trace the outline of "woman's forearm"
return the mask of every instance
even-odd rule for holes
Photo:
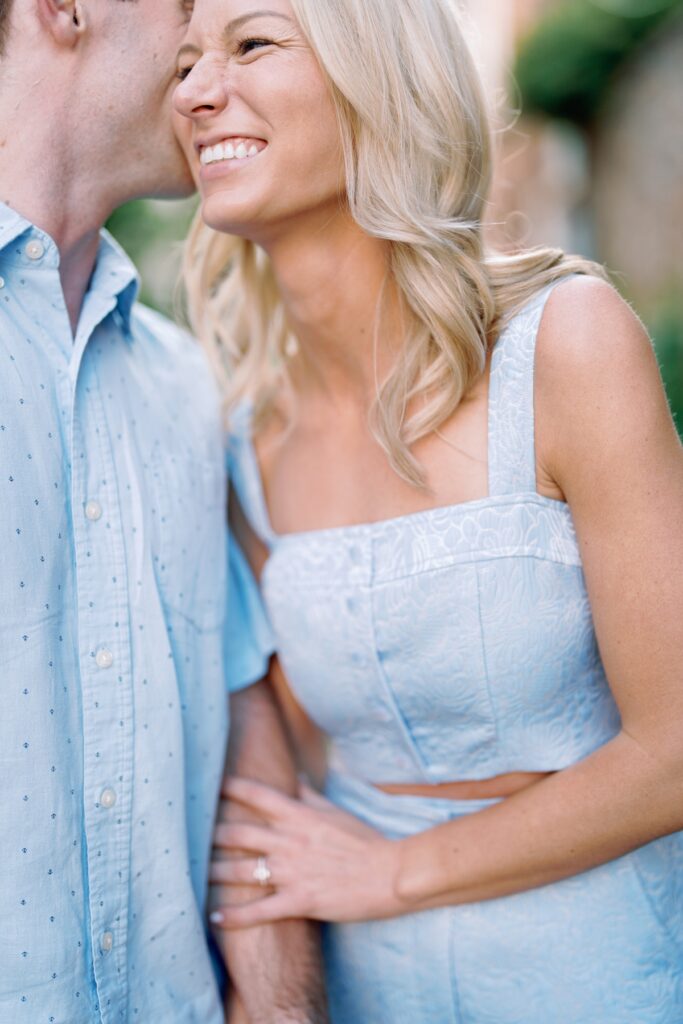
[[[406,911],[490,899],[541,886],[581,872],[618,857],[661,836],[683,828],[683,757],[646,749],[624,732],[580,763],[543,779],[521,792],[486,809],[399,842],[397,852],[396,892]]]
[[[220,840],[226,849],[250,849],[250,859],[215,865],[215,880],[232,885],[249,882],[257,850],[266,855],[274,876],[275,895],[242,907],[226,908],[222,926],[237,929],[300,916],[335,922],[368,920],[399,916],[431,908],[489,900],[552,883],[615,859],[663,835],[683,829],[683,756],[674,718],[666,740],[659,728],[657,743],[649,747],[624,732],[578,764],[551,775],[499,803],[401,840],[388,839],[320,797],[310,806],[250,780],[232,778],[226,786],[229,796],[263,816],[264,826],[234,826],[221,833]]]

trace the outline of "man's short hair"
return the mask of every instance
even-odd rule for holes
[[[10,10],[12,0],[0,0],[0,57],[3,54],[8,32]]]

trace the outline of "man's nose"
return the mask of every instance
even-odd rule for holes
[[[227,95],[225,83],[221,80],[221,76],[200,60],[194,66],[176,88],[173,97],[173,103],[177,112],[186,117],[193,118],[217,111],[227,104]]]

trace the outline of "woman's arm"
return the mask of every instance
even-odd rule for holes
[[[619,856],[663,834],[683,828],[683,453],[672,423],[651,344],[638,320],[610,287],[599,281],[580,279],[561,285],[549,300],[538,341],[536,393],[537,444],[540,463],[564,494],[573,514],[602,661],[623,721],[620,735],[590,757],[470,821],[459,822],[451,837],[438,835],[432,854],[424,858],[418,842],[409,841],[402,853],[397,888],[409,899],[427,890],[425,874],[433,871],[444,891],[466,899],[484,898],[549,882]]]
[[[485,810],[398,842],[351,834],[344,821],[289,801],[275,801],[262,789],[230,783],[232,795],[262,809],[274,829],[268,840],[258,829],[244,846],[268,851],[277,894],[227,916],[226,923],[235,927],[281,915],[298,914],[334,920],[390,916],[430,907],[488,899],[550,883],[598,865],[683,826],[683,454],[670,417],[651,345],[638,321],[610,287],[598,281],[578,279],[564,284],[550,297],[538,340],[536,396],[537,442],[540,464],[566,496],[575,522],[600,651],[622,721],[620,734],[586,759]]]

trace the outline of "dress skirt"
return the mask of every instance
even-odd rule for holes
[[[427,911],[391,920],[325,926],[324,947],[332,1024],[683,1024],[683,832],[662,838],[619,859],[566,880],[523,893],[479,903]],[[389,837],[398,839],[490,806],[495,800],[452,800],[388,795],[363,782],[331,772],[327,787],[328,797]]]

